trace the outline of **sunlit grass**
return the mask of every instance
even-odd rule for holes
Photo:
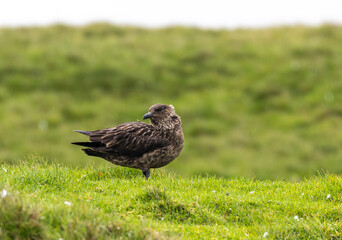
[[[6,194],[0,194],[0,239],[69,239],[73,238],[104,239],[119,237],[126,239],[162,239],[166,238],[199,239],[223,238],[242,239],[259,239],[266,234],[269,239],[341,239],[341,227],[342,179],[338,176],[326,174],[311,178],[299,183],[291,183],[283,181],[261,181],[243,178],[233,179],[223,179],[209,176],[185,178],[162,171],[155,171],[149,181],[145,180],[139,171],[120,167],[72,168],[58,164],[50,164],[36,157],[15,165],[0,164],[0,191],[6,190]]]

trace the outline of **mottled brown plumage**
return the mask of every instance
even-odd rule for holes
[[[143,119],[150,118],[152,124],[148,124],[141,122],[130,122],[119,125],[113,128],[109,128],[95,131],[84,131],[74,130],[89,137],[90,142],[74,142],[73,144],[84,146],[89,148],[82,149],[87,155],[101,157],[114,164],[122,166],[140,169],[148,180],[150,173],[150,168],[157,168],[165,166],[176,158],[180,153],[183,147],[184,139],[180,117],[176,114],[172,105],[156,104],[150,107],[149,112],[144,115]]]

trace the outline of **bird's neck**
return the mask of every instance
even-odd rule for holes
[[[169,140],[172,145],[176,148],[180,150],[182,149],[184,142],[184,136],[180,117],[178,115],[171,117],[169,120],[158,123],[160,124],[152,123],[152,124],[156,130],[160,132],[160,135]]]
[[[152,125],[158,130],[167,131],[173,130],[179,126],[180,128],[181,126],[181,121],[179,116],[175,115],[176,116],[173,116],[168,119],[162,121],[154,122],[156,121],[151,121]]]

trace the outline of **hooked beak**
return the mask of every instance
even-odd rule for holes
[[[143,120],[147,119],[152,117],[154,115],[150,112],[146,113],[143,117]]]

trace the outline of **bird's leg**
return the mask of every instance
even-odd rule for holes
[[[145,176],[147,181],[150,176],[150,169],[149,169],[145,171],[142,170],[142,172]]]

